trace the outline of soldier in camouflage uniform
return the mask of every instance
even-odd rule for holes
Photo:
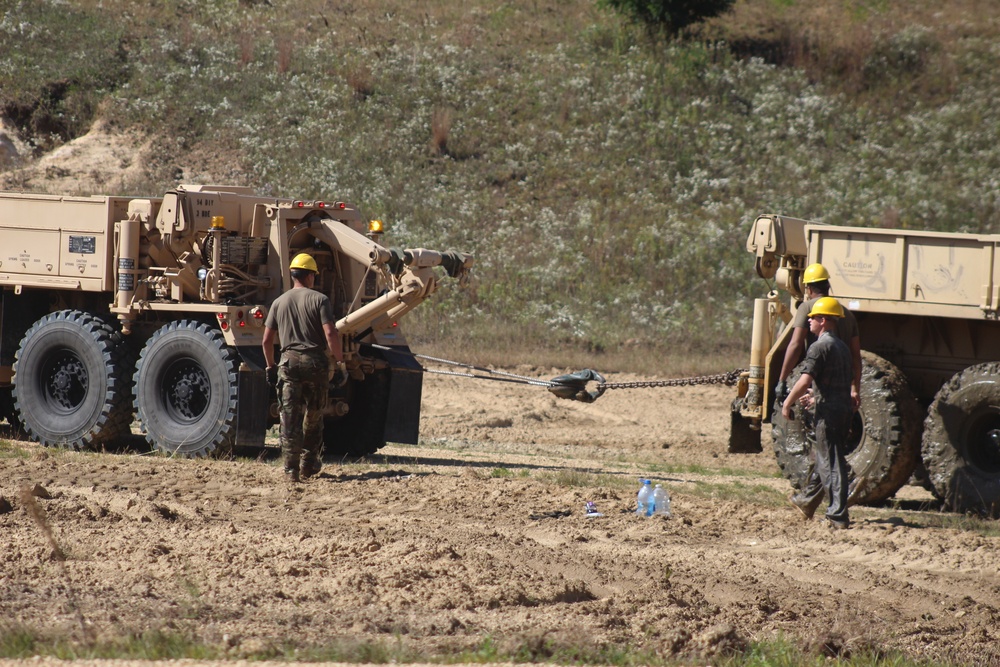
[[[277,389],[280,417],[280,435],[285,473],[293,483],[318,474],[321,468],[323,437],[323,412],[326,406],[329,384],[329,353],[338,364],[338,372],[342,372],[343,353],[331,302],[327,296],[313,288],[319,270],[313,257],[304,253],[296,256],[290,265],[294,287],[274,301],[266,318],[262,345],[266,363],[267,380]],[[281,361],[275,366],[275,336],[281,344]]]

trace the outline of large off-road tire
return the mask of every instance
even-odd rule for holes
[[[239,355],[225,341],[221,333],[202,323],[184,320],[166,324],[152,335],[141,352],[135,375],[135,408],[144,433],[152,446],[167,454],[186,457],[202,457],[231,450],[236,434]]]
[[[45,445],[79,449],[93,449],[127,433],[131,422],[131,367],[125,345],[118,334],[101,319],[82,311],[65,310],[49,314],[34,323],[24,336],[15,357],[13,399],[18,421],[28,437]]]
[[[350,410],[344,417],[326,419],[324,425],[324,457],[337,458],[369,456],[386,445],[384,434],[388,408],[391,375],[388,369],[377,371],[362,381],[351,380],[349,404]]]
[[[922,448],[923,461],[934,492],[953,511],[984,514],[994,518],[1000,517],[1000,362],[990,362],[969,367],[953,376],[937,393],[928,411],[925,421]]]
[[[851,469],[851,504],[876,504],[890,497],[907,482],[917,464],[921,429],[921,410],[902,373],[891,363],[869,352],[862,352],[861,406],[853,419],[847,445],[848,452],[846,457]],[[800,406],[796,406],[794,420],[786,421],[777,408],[772,417],[772,438],[778,463],[784,475],[796,489],[804,488],[811,468],[814,439],[811,415],[804,415]],[[801,367],[796,367],[788,379],[788,385],[792,387],[801,375]]]

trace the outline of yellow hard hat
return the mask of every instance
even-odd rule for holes
[[[803,273],[803,284],[808,284],[826,281],[830,279],[829,273],[823,265],[818,263],[815,263],[808,266]]]
[[[818,315],[836,317],[840,318],[844,316],[844,310],[840,303],[833,297],[822,297],[814,303],[808,315],[811,317]]]
[[[293,258],[290,264],[290,269],[300,269],[318,273],[318,267],[314,258],[310,255],[306,253],[300,253]]]

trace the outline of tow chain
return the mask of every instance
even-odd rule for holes
[[[607,389],[620,389],[666,387],[687,386],[721,384],[728,386],[733,386],[738,382],[739,376],[747,369],[735,369],[728,372],[719,374],[653,381],[645,381],[610,383],[602,384]]]
[[[589,403],[594,401],[609,389],[623,389],[669,387],[722,384],[728,386],[735,385],[745,369],[735,369],[726,373],[664,380],[608,383],[600,373],[591,369],[586,369],[575,373],[558,376],[550,380],[543,380],[465,363],[428,356],[376,344],[363,344],[369,348],[400,354],[441,364],[466,368],[474,372],[445,371],[437,369],[422,368],[418,372],[531,385],[547,387],[557,397]],[[588,392],[587,385],[591,382],[596,382],[596,389]]]

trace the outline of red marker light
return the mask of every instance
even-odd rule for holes
[[[244,315],[243,311],[241,310],[239,311],[237,311],[237,316],[236,314],[237,319],[243,319]]]
[[[326,207],[325,202],[321,201],[317,201],[319,202],[316,202],[316,206],[321,209],[323,209]]]
[[[240,326],[242,328],[246,326],[246,322],[244,320],[240,320],[239,324],[239,328]]]
[[[223,312],[221,312],[217,314],[217,318],[221,321],[228,319],[227,318],[227,313]]]
[[[228,321],[222,321],[220,324],[220,328],[224,331],[228,330],[229,329],[229,325]]]

